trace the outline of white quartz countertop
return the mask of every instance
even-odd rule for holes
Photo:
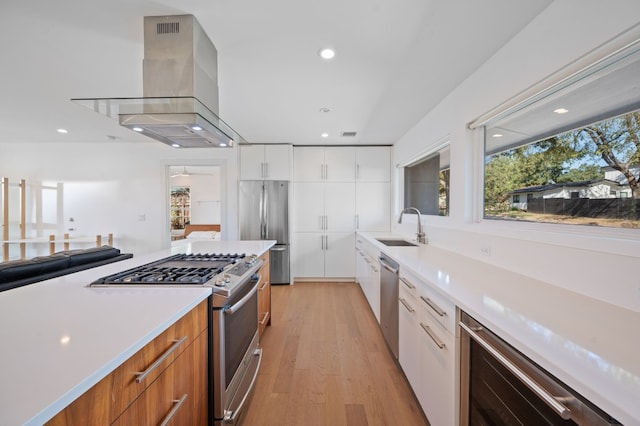
[[[211,288],[162,288],[156,287],[90,288],[86,285],[100,277],[153,261],[179,252],[210,253],[240,253],[261,255],[273,245],[275,241],[211,241],[185,240],[184,244],[175,245],[168,249],[14,289],[0,293],[0,425],[7,426],[27,424],[36,425],[44,423],[116,368],[211,294]]]
[[[427,245],[416,247],[389,247],[377,242],[374,238],[389,237],[401,238],[390,234],[359,233],[358,237],[372,243],[381,251],[400,263],[400,275],[405,270],[419,276],[465,311],[596,405],[625,425],[640,425],[640,313],[611,305],[495,266]]]

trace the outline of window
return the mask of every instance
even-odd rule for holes
[[[449,145],[429,154],[416,162],[405,167],[404,172],[404,184],[405,188],[404,197],[404,207],[416,207],[422,214],[429,215],[449,216],[450,160],[450,156]]]
[[[519,194],[515,194],[514,196],[513,194],[513,203],[519,203],[520,201],[520,196]]]
[[[190,223],[191,213],[191,204],[190,187],[171,187],[171,229],[173,230],[184,229],[185,225]]]
[[[640,47],[633,45],[603,59],[542,91],[530,99],[483,123],[485,147],[484,172],[484,218],[599,226],[640,228],[640,87],[637,83],[640,72]],[[527,203],[517,205],[519,211],[514,211],[516,194],[527,192]]]

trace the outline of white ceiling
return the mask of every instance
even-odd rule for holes
[[[251,143],[337,144],[392,144],[423,116],[548,5],[553,0],[325,0],[321,1],[283,0],[2,0],[0,7],[0,95],[0,142],[58,141],[103,142],[113,138],[140,142],[148,139],[118,126],[116,122],[71,102],[69,98],[114,97],[142,97],[143,16],[193,13],[218,49],[220,117]],[[331,61],[322,61],[316,53],[323,46],[335,47],[338,55]],[[356,138],[340,137],[342,131],[357,131]],[[70,131],[65,136],[55,132],[60,126]],[[319,135],[326,131],[330,136],[324,140]],[[324,107],[332,109],[328,114],[319,111]]]

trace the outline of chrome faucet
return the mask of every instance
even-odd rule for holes
[[[427,244],[426,236],[423,230],[421,222],[421,216],[420,212],[417,208],[413,207],[408,207],[401,211],[398,221],[398,225],[402,223],[402,218],[404,213],[408,211],[414,211],[417,215],[417,229],[416,238],[417,242],[423,244]]]

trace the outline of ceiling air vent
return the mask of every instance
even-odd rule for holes
[[[178,34],[180,30],[179,27],[179,22],[163,22],[161,23],[157,23],[156,27],[157,33],[158,34]]]
[[[342,132],[341,135],[343,137],[354,137],[358,134],[357,133],[356,131],[344,131],[346,132]]]

